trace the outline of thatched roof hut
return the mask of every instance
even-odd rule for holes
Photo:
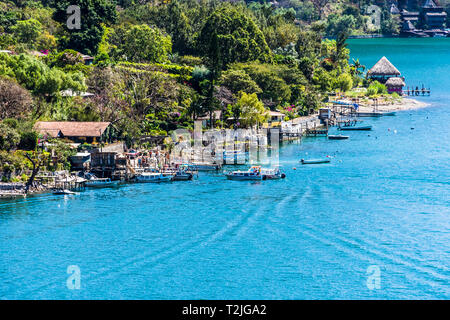
[[[403,78],[397,77],[391,77],[393,78],[389,78],[385,84],[387,87],[392,86],[401,86],[401,87],[405,86],[405,82],[404,82]]]
[[[385,57],[382,57],[367,73],[367,77],[372,79],[377,80],[382,83],[385,83],[388,79],[392,77],[396,77],[401,75],[400,71]]]
[[[388,79],[385,84],[389,93],[398,92],[396,93],[402,94],[402,90],[405,85],[404,79],[400,77],[392,77]]]

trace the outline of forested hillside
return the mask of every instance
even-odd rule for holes
[[[176,128],[192,128],[194,119],[210,116],[211,126],[247,127],[266,121],[268,109],[283,112],[288,119],[307,114],[320,107],[332,91],[346,91],[364,82],[361,75],[364,68],[357,60],[349,64],[349,52],[344,41],[354,30],[352,23],[364,23],[356,7],[349,4],[316,4],[312,2],[292,1],[277,4],[207,0],[138,1],[124,0],[112,1],[108,0],[17,0],[0,2],[0,119],[0,149],[5,151],[3,158],[8,157],[8,151],[19,149],[32,150],[36,149],[37,135],[32,128],[35,120],[105,121],[112,122],[118,137],[130,144],[141,136],[166,135]],[[70,5],[77,5],[81,11],[79,28],[69,27],[73,20],[72,11],[66,12]],[[333,35],[337,40],[326,40],[325,35]],[[220,111],[222,115],[218,119],[213,111]],[[377,89],[368,92],[377,94]],[[235,119],[231,124],[226,119]]]

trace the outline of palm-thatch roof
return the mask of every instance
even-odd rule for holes
[[[65,137],[98,137],[102,136],[105,131],[109,126],[111,122],[86,122],[64,121],[53,121],[55,122],[37,121],[34,127],[36,131],[44,135],[48,135],[52,137],[56,137],[61,135],[61,134]]]
[[[385,57],[383,57],[366,73],[370,76],[377,76],[396,75],[401,75],[400,71]]]
[[[403,78],[397,77],[392,77],[388,79],[385,84],[388,87],[403,87],[405,86],[405,82],[404,82]]]

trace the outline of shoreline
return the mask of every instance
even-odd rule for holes
[[[431,106],[431,104],[410,98],[402,98],[402,100],[398,102],[395,102],[391,104],[378,105],[376,108],[377,111],[382,112],[405,111],[410,110],[414,110],[429,107]],[[369,105],[360,105],[358,112],[373,112],[375,106]]]

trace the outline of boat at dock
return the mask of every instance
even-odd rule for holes
[[[163,173],[151,172],[145,172],[138,174],[135,178],[136,182],[149,183],[169,182],[173,180],[174,174],[168,174],[164,175]]]
[[[88,187],[92,187],[97,188],[106,187],[117,186],[119,182],[120,181],[114,181],[109,178],[99,178],[95,176],[96,175],[90,173],[86,173],[84,176],[87,180],[85,184],[87,188]]]
[[[325,159],[309,159],[307,160],[303,159],[302,158],[300,162],[304,165],[309,164],[324,164],[329,163],[332,161],[328,158],[323,158]]]
[[[384,111],[383,116],[395,116],[396,114],[396,112],[385,112]]]
[[[345,126],[343,127],[339,127],[338,129],[342,131],[368,131],[372,130],[372,126]]]
[[[349,139],[349,136],[339,135],[328,135],[328,139],[331,140],[344,140]]]
[[[384,116],[384,113],[380,112],[358,112],[354,114],[356,115],[354,116],[359,117],[380,117]]]

